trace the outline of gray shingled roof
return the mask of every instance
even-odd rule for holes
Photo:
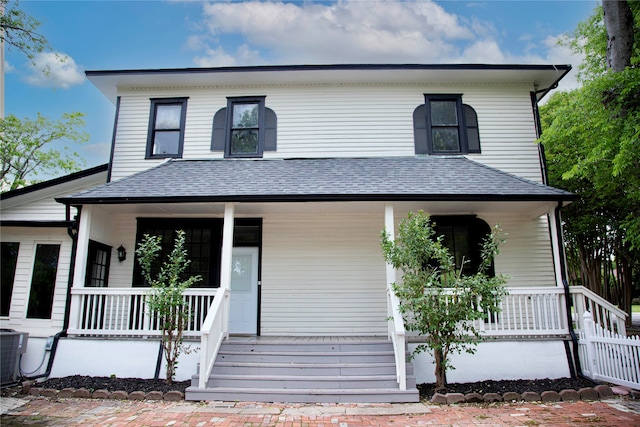
[[[60,199],[63,203],[80,204],[113,203],[171,203],[207,201],[249,201],[260,202],[283,201],[349,201],[353,200],[368,201],[418,200],[549,201],[569,200],[574,197],[568,192],[529,181],[470,160],[461,156],[451,157],[424,156],[419,157],[298,159],[212,160],[172,160],[150,169],[87,191]]]

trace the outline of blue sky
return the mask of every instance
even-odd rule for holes
[[[255,2],[166,0],[53,1],[20,0],[20,8],[41,22],[40,32],[47,38],[55,52],[68,58],[63,63],[51,60],[51,53],[41,55],[35,62],[49,65],[51,73],[47,77],[16,51],[5,51],[5,114],[33,118],[38,112],[56,120],[65,112],[83,112],[91,140],[78,148],[87,168],[108,162],[115,108],[84,76],[84,70],[101,70],[232,66],[274,64],[401,63],[502,63],[572,64],[574,68],[564,87],[575,87],[575,69],[581,59],[556,43],[559,37],[574,30],[578,22],[588,17],[599,3],[595,1],[412,1],[389,0]]]

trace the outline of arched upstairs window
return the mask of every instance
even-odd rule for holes
[[[425,104],[419,105],[413,112],[415,154],[432,154],[436,155],[480,153],[480,144],[477,115],[474,109],[470,106],[461,102],[461,95],[448,95],[444,94],[430,95],[426,94],[425,99]]]
[[[454,257],[457,272],[462,267],[463,274],[468,275],[472,275],[477,272],[481,261],[481,254],[483,241],[491,232],[489,225],[484,221],[474,216],[466,215],[460,215],[456,216],[432,216],[431,219],[435,226],[435,231],[438,236],[443,236],[443,242],[450,252]],[[486,273],[491,276],[495,276],[495,271],[493,263]]]
[[[234,97],[228,99],[228,106],[219,110],[214,114],[211,147],[211,151],[224,151],[225,157],[232,158],[262,157],[264,151],[277,151],[277,118],[275,113],[272,109],[265,107],[265,97]]]

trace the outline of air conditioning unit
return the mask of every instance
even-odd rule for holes
[[[1,385],[9,384],[17,382],[20,377],[19,365],[20,359],[20,355],[25,353],[27,347],[28,333],[19,332],[9,329],[0,329],[0,381]]]

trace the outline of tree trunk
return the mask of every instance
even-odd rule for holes
[[[633,15],[627,0],[603,0],[602,3],[604,15],[604,19],[607,32],[607,67],[614,72],[621,72],[627,67],[631,65],[631,60],[634,37],[633,29],[634,25]]]
[[[435,390],[437,391],[446,387],[446,374],[445,359],[443,351],[440,349],[434,349],[435,367],[435,375],[436,381]]]

